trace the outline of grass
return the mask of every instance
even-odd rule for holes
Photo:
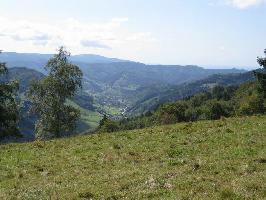
[[[95,107],[101,109],[99,110],[103,110],[106,114],[113,116],[121,115],[121,112],[119,107],[115,106],[108,105],[104,105],[97,103],[94,104]]]
[[[81,121],[88,125],[90,131],[93,130],[98,127],[99,123],[102,118],[101,114],[97,112],[88,110],[81,107],[79,105],[72,101],[68,100],[67,103],[80,111],[81,117]]]
[[[224,119],[216,121],[204,121],[193,123],[185,123],[116,133],[74,137],[49,141],[38,141],[30,143],[4,145],[0,146],[0,199],[114,199],[266,199],[266,117],[257,116],[251,117]]]
[[[85,129],[90,132],[95,130],[98,127],[99,123],[103,116],[99,112],[86,109],[83,108],[73,101],[67,100],[67,104],[68,104],[79,110],[81,114],[81,121],[89,127],[83,128],[85,127],[78,128],[77,132],[84,132],[84,128]],[[100,107],[102,109],[108,114],[112,115],[113,116],[120,115],[121,113],[121,112],[118,108],[111,106],[100,106],[100,104],[95,104],[96,107]]]
[[[102,109],[104,109],[106,113],[111,115],[112,116],[120,115],[121,113],[120,109],[116,107],[112,106],[104,105],[103,104]]]

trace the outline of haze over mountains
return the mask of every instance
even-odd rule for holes
[[[27,63],[31,64],[36,63],[44,64],[54,55],[52,54],[47,54],[31,53],[27,53],[7,52],[2,52],[2,54],[0,54],[0,59],[5,62],[10,66],[18,65],[21,66]],[[72,62],[85,63],[99,63],[103,64],[110,63],[120,63],[124,62],[125,63],[129,63],[142,64],[142,63],[126,60],[115,58],[109,58],[104,56],[92,54],[80,54],[78,55],[71,55],[70,59]],[[180,65],[157,65],[152,64],[147,66],[182,66]],[[204,67],[207,68],[216,68],[214,67]],[[27,66],[30,67],[34,67],[32,66]],[[232,68],[234,68],[233,65]],[[41,70],[43,69],[38,69]]]
[[[198,80],[213,74],[239,73],[244,72],[244,70],[236,69],[232,67],[232,69],[206,69],[193,65],[184,66],[176,65],[147,65],[140,63],[129,61],[113,58],[109,58],[97,55],[85,54],[80,55],[75,55],[70,57],[71,61],[79,66],[83,71],[85,80],[95,80],[94,85],[99,81],[112,86],[120,85],[129,85],[132,87],[136,87],[136,81],[141,86],[147,86],[147,85],[164,83],[171,84],[178,84],[194,80]],[[25,67],[36,70],[45,74],[45,70],[44,68],[47,62],[53,55],[51,54],[22,53],[8,52],[3,52],[0,56],[1,61],[6,62],[9,67]],[[130,83],[125,84],[125,80]]]
[[[218,74],[241,73],[246,71],[233,68],[231,69],[204,69],[204,68],[192,65],[188,66],[172,65],[147,65],[140,63],[105,57],[96,55],[84,54],[80,55],[75,55],[70,57],[71,61],[79,66],[83,72],[84,76],[83,86],[83,90],[94,97],[99,102],[102,104],[114,106],[118,107],[119,109],[129,107],[136,102],[136,91],[143,91],[143,88],[155,86],[158,91],[158,87],[163,88],[168,87],[168,85],[178,85],[184,83],[202,79],[214,74]],[[46,72],[44,68],[47,62],[53,55],[51,54],[47,54],[3,52],[0,56],[0,60],[6,62],[8,67],[24,67],[36,70],[45,74]]]
[[[243,82],[253,79],[253,75],[244,70],[232,68],[233,69],[207,69],[197,66],[192,65],[188,66],[172,65],[147,65],[140,63],[95,55],[84,54],[80,55],[71,56],[70,59],[73,63],[79,66],[83,72],[83,87],[75,99],[71,100],[69,103],[82,110],[82,119],[79,125],[79,132],[83,132],[97,127],[97,125],[103,114],[116,118],[123,116],[135,116],[155,109],[161,104],[166,102],[173,101],[204,91],[216,84],[227,85],[241,84]],[[32,79],[39,79],[45,76],[46,72],[44,68],[47,62],[53,55],[47,54],[3,52],[0,56],[0,60],[7,63],[7,65],[10,69],[10,79],[15,79],[20,81],[20,91],[22,98],[29,84]],[[35,118],[30,118],[24,113],[25,118],[22,122],[22,132],[30,133],[30,137],[33,137],[34,122]],[[27,103],[23,106],[26,112]]]

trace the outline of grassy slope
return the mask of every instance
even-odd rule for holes
[[[75,137],[50,141],[37,141],[32,143],[4,145],[0,146],[0,199],[50,199],[78,199],[83,197],[88,199],[92,196],[96,199],[154,199],[266,199],[266,117],[247,117],[245,118],[237,118],[215,121],[207,121],[179,124],[118,133]]]
[[[68,99],[67,104],[68,104],[79,110],[81,115],[81,121],[88,125],[89,127],[89,131],[93,130],[98,127],[99,122],[102,118],[102,116],[97,112],[88,110],[83,108],[74,102],[69,100]]]

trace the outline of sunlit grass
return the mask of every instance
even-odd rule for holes
[[[0,199],[266,199],[266,117],[246,117],[241,118],[224,119],[216,121],[204,121],[193,123],[185,123],[110,134],[102,134],[86,136],[80,136],[49,141],[37,141],[32,143],[0,145]]]
[[[81,121],[88,125],[91,131],[92,130],[98,128],[99,122],[102,118],[101,114],[97,112],[88,110],[81,107],[79,105],[72,101],[68,100],[67,103],[68,104],[79,110],[81,115]]]

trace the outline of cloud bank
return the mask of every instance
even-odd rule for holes
[[[135,32],[127,29],[124,23],[128,23],[128,18],[114,18],[106,22],[96,23],[83,22],[72,18],[62,21],[49,22],[43,23],[25,20],[16,19],[0,18],[0,39],[1,49],[10,51],[33,52],[50,52],[55,50],[62,45],[66,46],[69,50],[75,54],[82,53],[90,53],[107,54],[113,51],[117,54],[123,52],[125,57],[132,52],[136,52],[144,48],[148,48],[156,41],[150,32]]]
[[[245,9],[250,7],[259,5],[263,3],[264,2],[266,1],[263,0],[227,0],[226,3],[230,5],[239,9]]]

